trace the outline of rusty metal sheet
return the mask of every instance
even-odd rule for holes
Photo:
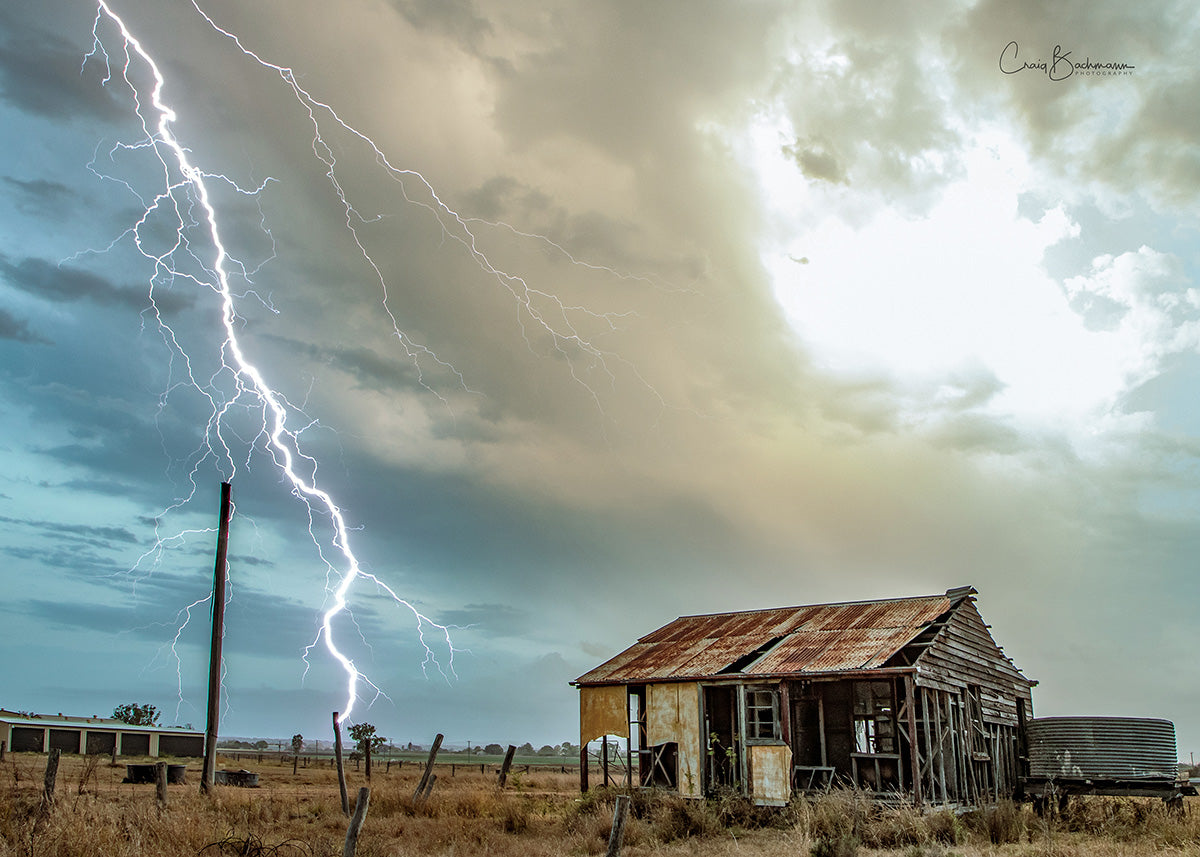
[[[700,691],[696,683],[671,683],[667,684],[651,684],[647,689],[647,741],[652,745],[675,741],[677,748],[676,758],[678,767],[676,773],[677,790],[685,797],[700,797],[702,793],[701,773],[704,763],[699,705]]]
[[[858,629],[811,631],[805,629],[786,638],[760,661],[746,671],[752,675],[769,675],[797,672],[828,672],[859,669],[871,669],[880,667],[922,629],[922,624],[898,628],[876,629],[868,628]]]
[[[773,745],[749,745],[750,796],[757,805],[785,805],[791,798],[792,751],[786,744]]]
[[[580,689],[580,744],[584,745],[605,735],[615,735],[628,738],[629,722],[628,701],[626,687],[619,685],[610,685],[598,687],[584,687]]]
[[[635,645],[576,680],[580,684],[707,678],[729,673],[756,675],[829,672],[878,667],[951,606],[950,598],[941,596],[805,606],[721,614],[681,617],[640,639]],[[740,670],[731,671],[736,663],[762,648],[764,653],[755,663],[739,664]]]

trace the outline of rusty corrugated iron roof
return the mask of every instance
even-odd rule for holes
[[[751,676],[824,673],[878,668],[955,603],[947,594],[923,597],[815,605],[682,617],[645,636],[628,649],[575,680],[579,684],[638,683],[648,681],[699,679],[732,674]]]

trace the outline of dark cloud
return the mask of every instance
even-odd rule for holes
[[[827,144],[812,139],[802,142],[798,141],[784,147],[784,152],[794,159],[804,174],[810,178],[838,184],[847,184],[847,176],[845,168],[835,153],[831,151]]]
[[[58,182],[42,179],[21,180],[10,176],[2,176],[0,180],[10,189],[10,193],[15,198],[17,210],[45,217],[63,218],[71,208],[77,197],[76,191],[67,185]]]
[[[71,479],[59,484],[61,488],[70,490],[116,497],[123,497],[128,495],[131,486],[127,483],[119,480],[87,479]],[[141,524],[153,524],[153,518],[138,519]]]
[[[50,340],[30,330],[27,322],[14,316],[5,309],[0,308],[0,338],[28,344],[53,344]]]
[[[96,547],[109,547],[113,542],[129,544],[137,543],[138,539],[128,530],[122,527],[93,526],[41,520],[21,519],[4,516],[0,516],[0,522],[24,527],[45,535],[81,540]]]
[[[42,259],[28,257],[15,262],[0,252],[0,274],[13,286],[32,295],[55,302],[71,302],[89,300],[100,304],[121,306],[141,311],[152,306],[146,291],[118,286],[99,275],[88,271],[52,263]],[[175,313],[194,304],[193,298],[162,290],[155,292],[154,303],[165,313]]]
[[[102,85],[107,71],[101,58],[95,58],[86,64],[78,43],[71,42],[42,28],[38,19],[23,18],[11,7],[0,15],[0,30],[4,35],[3,48],[0,52],[0,99],[26,112],[52,119],[67,120],[83,117],[115,122],[123,118],[123,111],[113,85]],[[77,15],[72,13],[71,18],[80,23]]]
[[[126,570],[109,555],[103,556],[97,551],[102,550],[108,551],[108,546],[101,544],[89,549],[81,549],[78,543],[67,545],[52,543],[48,545],[41,543],[35,545],[11,543],[0,549],[6,556],[24,563],[29,567],[45,566],[73,577],[92,579],[121,573]]]
[[[33,619],[57,629],[85,629],[115,634],[127,628],[136,617],[134,611],[127,607],[87,603],[71,600],[54,601],[41,599],[30,599],[9,604],[5,610]],[[148,629],[142,628],[137,633],[145,633]]]
[[[528,611],[510,605],[494,603],[468,603],[459,608],[441,612],[438,618],[441,623],[459,627],[470,627],[474,630],[491,635],[506,636],[519,636],[532,617]]]

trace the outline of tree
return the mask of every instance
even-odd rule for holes
[[[357,752],[361,753],[366,759],[366,778],[370,780],[371,768],[371,752],[387,742],[387,738],[376,734],[376,728],[370,723],[358,723],[350,726],[349,733],[357,748]]]
[[[557,755],[558,751],[556,747],[549,745],[544,745],[537,751],[537,755],[544,756]]]
[[[492,743],[486,745],[483,750],[483,753],[487,755],[500,755],[504,754],[505,748],[498,744]]]
[[[291,744],[293,752],[293,774],[295,775],[297,769],[298,757],[303,747],[304,737],[298,733],[291,738]]]
[[[530,743],[526,742],[518,747],[516,752],[523,756],[528,756],[535,755],[536,751]]]
[[[149,704],[128,703],[116,707],[113,712],[113,719],[132,725],[145,726],[156,726],[161,715],[156,706]]]

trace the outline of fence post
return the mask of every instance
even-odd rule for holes
[[[46,805],[52,805],[54,802],[54,798],[58,766],[61,752],[58,748],[50,750],[45,773],[44,784],[43,800]]]
[[[160,761],[155,764],[156,772],[156,795],[159,808],[164,810],[167,806],[167,766],[165,762]]]
[[[625,827],[629,809],[630,799],[628,795],[617,795],[613,820],[606,857],[617,857],[621,850]]]
[[[501,789],[504,788],[516,749],[515,745],[509,745],[499,774],[498,784]]]
[[[435,783],[437,779],[437,774],[431,774],[420,797],[420,803],[424,803],[431,795]]]
[[[0,741],[0,762],[4,761],[6,749],[6,741]]]
[[[362,787],[359,792],[354,813],[347,830],[344,848],[343,857],[354,857],[357,845],[357,840],[367,814],[369,804],[370,788]]]
[[[342,743],[338,712],[333,712],[332,718],[335,737],[335,756],[342,807],[345,816],[350,818],[349,802],[343,764]]]
[[[436,758],[444,737],[441,733],[438,733],[432,746],[430,752],[424,772],[413,795],[413,801],[414,807],[420,800],[423,792],[428,784]]]

